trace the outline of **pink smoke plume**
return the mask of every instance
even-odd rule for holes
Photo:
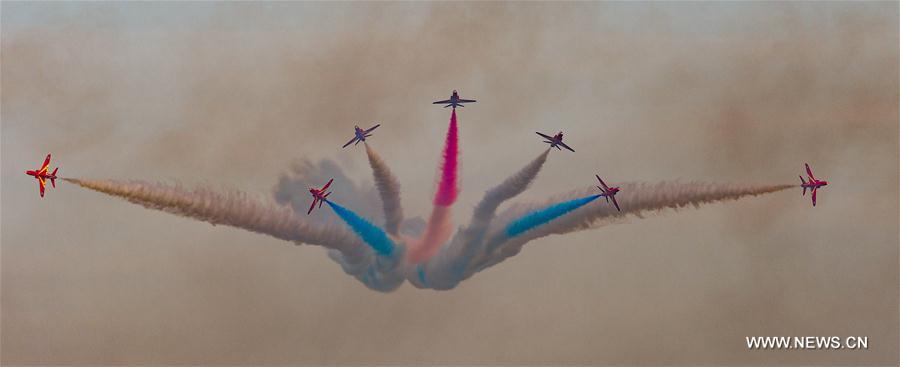
[[[454,108],[452,113],[449,127],[447,132],[443,156],[443,162],[441,168],[441,177],[433,203],[437,206],[451,206],[455,201],[458,194],[457,180],[458,160],[458,134],[456,113]]]
[[[407,261],[414,264],[428,260],[438,249],[443,244],[448,241],[452,233],[451,211],[449,206],[443,206],[435,205],[428,222],[425,232],[419,240],[411,241],[411,248],[408,253],[407,257]]]
[[[411,263],[418,263],[429,259],[443,243],[447,241],[452,233],[452,226],[450,208],[458,196],[457,178],[458,164],[458,129],[455,108],[452,113],[446,137],[443,153],[443,161],[440,169],[441,175],[433,203],[434,207],[427,224],[425,232],[419,240],[413,241],[406,260]]]

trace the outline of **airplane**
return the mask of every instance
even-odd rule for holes
[[[613,203],[616,207],[618,211],[622,211],[621,210],[614,196],[620,191],[620,187],[615,187],[609,188],[604,182],[599,176],[600,175],[595,175],[598,180],[602,186],[597,186],[602,192],[601,196],[604,196],[608,203],[611,197]]]
[[[50,179],[53,188],[55,188],[55,179],[57,179],[56,173],[57,173],[59,167],[55,168],[52,173],[48,173],[49,164],[51,159],[51,154],[48,154],[45,159],[40,169],[36,170],[27,170],[25,173],[36,178],[39,185],[40,195],[43,199],[45,191],[45,180]]]
[[[332,177],[321,189],[309,188],[309,192],[310,192],[314,199],[309,209],[307,214],[309,215],[314,208],[315,208],[317,203],[319,208],[321,208],[322,204],[326,201],[328,196],[332,192],[326,192],[333,180]]]
[[[373,131],[381,125],[377,124],[369,129],[363,130],[357,125],[354,127],[355,131],[355,135],[353,139],[346,143],[342,148],[345,148],[351,144],[355,143],[356,146],[359,142],[365,142],[366,138],[370,136]]]
[[[816,206],[817,189],[828,184],[826,180],[819,180],[815,178],[808,164],[805,162],[805,168],[808,175],[808,181],[805,181],[800,174],[801,184],[802,189],[803,187],[803,195],[805,196],[807,188],[811,190],[811,197],[813,206]]]
[[[432,104],[448,104],[444,108],[448,107],[453,106],[454,110],[457,106],[464,107],[463,103],[475,103],[477,100],[473,100],[463,99],[459,98],[458,92],[455,90],[453,90],[452,94],[448,100],[436,101]]]
[[[561,151],[560,146],[574,152],[576,152],[570,147],[562,142],[563,138],[563,132],[561,131],[552,137],[538,132],[535,133],[548,140],[543,141],[550,144],[551,148],[554,147]]]

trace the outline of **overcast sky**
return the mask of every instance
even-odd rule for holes
[[[2,2],[2,111],[2,271],[1,347],[3,364],[724,364],[896,364],[898,356],[898,54],[898,3],[830,3],[211,3]],[[51,151],[61,176],[153,180],[236,188],[268,199],[279,177],[300,160],[334,160],[357,185],[372,185],[363,149],[340,149],[356,125],[382,123],[371,142],[400,178],[406,215],[427,216],[449,111],[429,104],[454,90],[479,101],[459,111],[462,194],[453,214],[460,225],[482,193],[545,149],[533,133],[562,131],[577,153],[553,152],[533,187],[517,200],[538,199],[590,183],[598,171],[611,181],[701,180],[714,182],[797,183],[805,161],[828,183],[814,209],[799,189],[660,215],[529,243],[520,254],[444,293],[404,286],[389,295],[373,292],[346,275],[322,250],[150,210],[61,182],[41,201],[33,178],[23,175]],[[869,336],[869,351],[747,351],[744,336]]]

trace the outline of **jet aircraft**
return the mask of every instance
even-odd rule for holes
[[[315,208],[317,203],[319,208],[321,208],[322,204],[326,201],[328,196],[332,193],[330,192],[325,193],[333,181],[332,177],[321,189],[309,188],[310,193],[313,197],[313,201],[308,211],[308,216]]]
[[[357,145],[360,142],[365,142],[366,138],[370,136],[373,131],[381,125],[377,124],[369,129],[363,130],[357,125],[354,127],[355,131],[355,136],[341,148],[345,148],[351,144]]]
[[[808,175],[808,181],[805,181],[800,174],[801,184],[802,189],[803,187],[803,195],[805,196],[807,189],[811,189],[811,197],[813,206],[816,206],[817,196],[817,189],[828,184],[828,182],[824,180],[819,180],[815,178],[808,164],[805,162],[805,168]]]
[[[614,196],[620,191],[620,187],[615,187],[609,188],[605,183],[599,176],[600,175],[595,175],[599,182],[600,182],[601,186],[596,187],[601,190],[602,193],[601,196],[605,197],[608,203],[611,198],[613,203],[619,212],[621,210]]]
[[[452,94],[449,99],[440,101],[433,102],[433,104],[446,104],[444,108],[453,106],[454,110],[457,106],[460,107],[464,107],[464,103],[474,103],[477,101],[475,100],[461,99],[458,94],[457,90],[453,90]]]
[[[39,192],[41,197],[44,198],[45,188],[45,181],[49,179],[53,188],[55,188],[55,179],[57,179],[56,173],[57,173],[59,167],[55,168],[52,173],[48,173],[49,166],[51,158],[51,154],[48,154],[45,159],[40,169],[36,170],[28,170],[25,172],[26,174],[34,177],[38,181],[39,187]]]
[[[562,142],[563,138],[563,132],[561,131],[552,137],[538,132],[535,133],[546,139],[548,139],[543,142],[550,144],[551,148],[554,147],[561,151],[560,146],[570,151],[575,152],[571,147]]]

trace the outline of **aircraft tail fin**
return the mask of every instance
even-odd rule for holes
[[[56,177],[55,177],[59,167],[58,168],[57,166],[51,174],[51,178],[50,179],[52,187],[55,188],[55,181]]]
[[[327,197],[333,192],[329,192],[322,196],[322,199],[319,200],[319,206],[317,207],[321,208],[325,201],[327,201]]]
[[[800,176],[799,176],[801,181],[802,185],[801,185],[803,189],[803,196],[805,196],[807,188],[808,187],[804,186],[807,182],[803,179],[802,175]]]

